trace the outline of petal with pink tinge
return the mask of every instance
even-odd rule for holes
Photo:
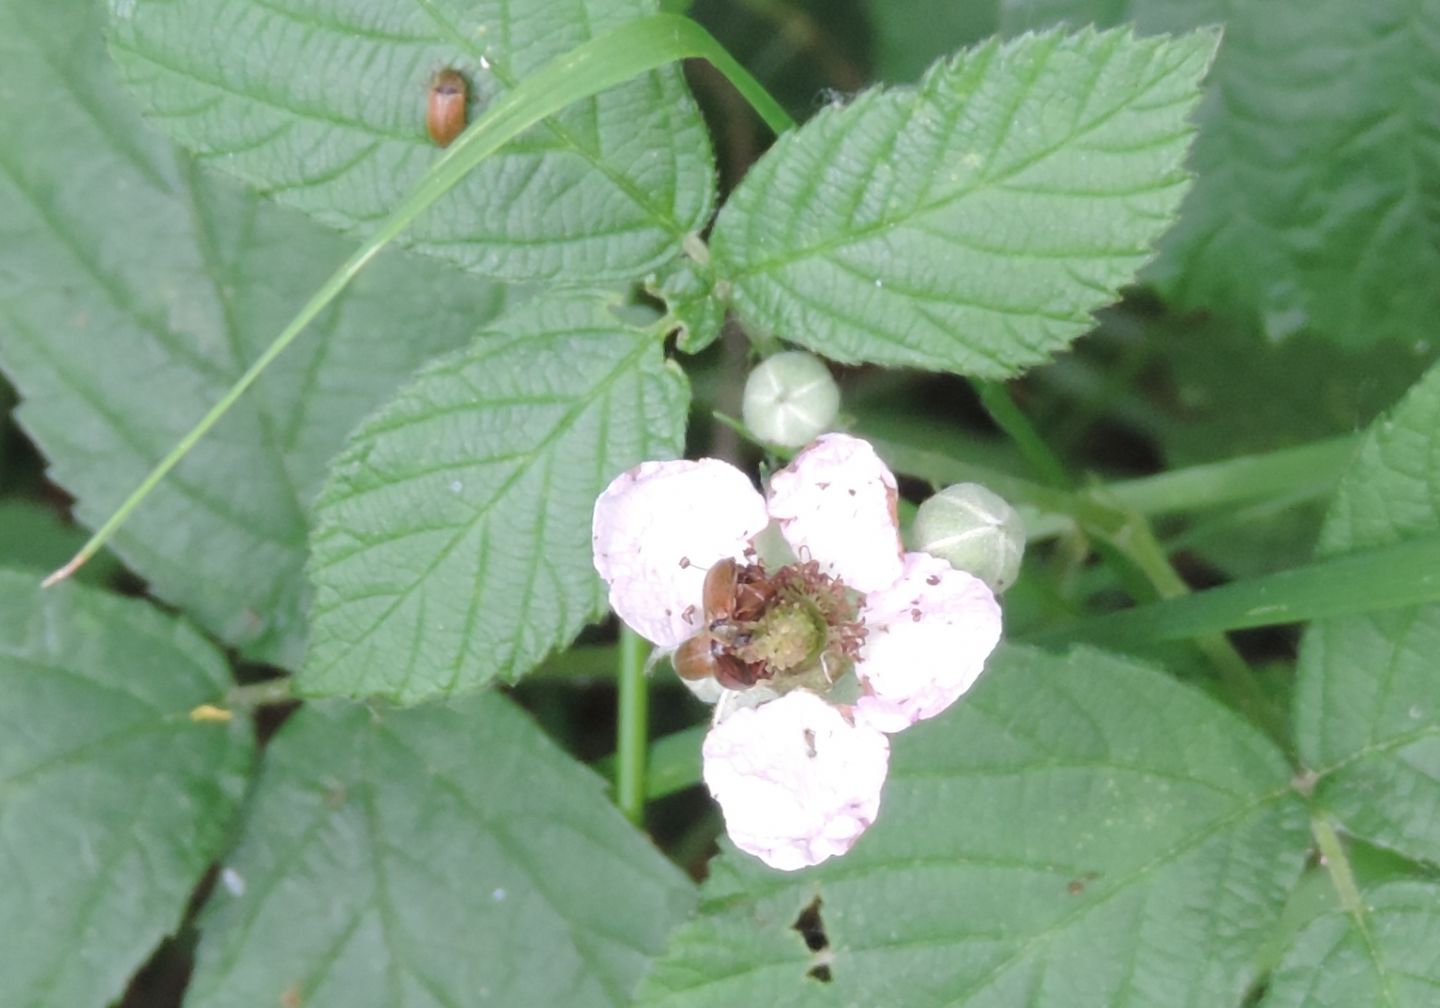
[[[639,634],[659,646],[674,647],[693,635],[699,626],[704,577],[712,563],[726,557],[740,558],[753,538],[768,522],[763,499],[740,470],[717,459],[645,462],[615,478],[595,503],[593,526],[594,565],[609,587],[609,603],[622,620]]]
[[[895,732],[943,712],[974,684],[1001,635],[1001,614],[993,593],[982,581],[926,553],[906,553],[903,577],[894,585],[866,596],[860,614],[867,633],[855,669],[864,691],[855,706],[857,718],[884,732]]]
[[[901,548],[896,511],[898,495],[895,478],[866,441],[844,434],[830,434],[820,437],[770,480],[768,508],[789,545],[803,559],[812,559],[849,586],[863,592],[876,591],[893,583],[901,575]]]
[[[854,723],[812,692],[796,691],[763,705],[738,709],[710,730],[703,745],[703,778],[723,812],[728,835],[737,846],[775,868],[790,872],[847,852],[878,814],[882,786],[888,769],[889,747],[887,736],[867,725]]]

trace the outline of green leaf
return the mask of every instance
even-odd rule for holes
[[[216,650],[186,626],[142,603],[71,585],[42,592],[32,574],[0,570],[0,807],[0,1003],[17,1008],[101,1008],[117,998],[157,943],[179,924],[192,890],[226,841],[253,756],[250,725],[242,720],[224,724],[194,722],[187,716],[192,707],[218,699],[228,684],[227,668]]]
[[[1302,866],[1307,840],[1303,808],[1289,787],[1285,760],[1258,733],[1200,694],[1142,666],[1087,650],[1062,658],[1012,647],[1002,651],[973,693],[948,714],[894,737],[892,766],[878,821],[850,853],[815,870],[784,875],[731,852],[715,863],[697,921],[682,928],[643,989],[642,1004],[671,1006],[800,1005],[979,1006],[1158,1008],[1174,1005],[1236,1005],[1251,980],[1253,948],[1274,922]],[[801,910],[817,898],[828,949],[814,957],[792,926]],[[834,989],[806,974],[821,957],[828,959]]]
[[[245,830],[201,921],[202,940],[187,1008],[251,1008],[294,1003],[310,1008],[362,1008],[399,1005],[622,1006],[646,965],[694,902],[693,888],[608,804],[600,780],[577,766],[506,700],[489,692],[456,703],[401,711],[329,704],[305,706],[270,745]]]
[[[53,509],[25,499],[12,498],[0,501],[0,566],[35,568],[37,580],[42,570],[56,559],[74,553],[84,541],[85,535],[79,528],[64,523]],[[104,552],[77,573],[77,579],[91,585],[102,586],[118,572],[120,566],[112,554]]]
[[[1392,1008],[1424,1008],[1435,1004],[1440,978],[1440,887],[1430,882],[1408,881],[1387,884],[1365,894],[1365,914],[1362,921],[1336,911],[1314,922],[1299,935],[1272,977],[1261,1008],[1356,1008],[1377,1004]]]
[[[1175,0],[1047,0],[1014,6],[1006,27],[1016,30],[1063,20],[1114,22],[1128,17],[1143,31],[1173,31],[1225,21],[1225,41],[1214,67],[1192,164],[1199,178],[1151,276],[1180,306],[1208,308],[1252,323],[1275,338],[1309,328],[1356,348],[1387,338],[1409,345],[1431,332],[1440,306],[1440,205],[1431,195],[1440,183],[1440,118],[1433,95],[1440,86],[1440,0],[1381,0],[1360,4],[1345,0],[1268,0],[1248,3],[1182,2]]]
[[[1313,623],[1302,640],[1295,705],[1295,732],[1303,762],[1319,775],[1315,800],[1332,811],[1349,832],[1415,858],[1440,862],[1440,682],[1435,657],[1440,651],[1440,604],[1432,603]],[[1440,366],[1427,374],[1390,416],[1374,425],[1342,483],[1322,534],[1321,554],[1394,544],[1440,532]]]
[[[1000,379],[1048,358],[1091,326],[1090,313],[1110,301],[1149,256],[1149,247],[1170,222],[1188,180],[1180,167],[1190,134],[1186,119],[1216,40],[1206,32],[1174,40],[1136,39],[1125,33],[1084,33],[989,43],[933,67],[916,88],[872,89],[845,107],[827,109],[780,141],[752,168],[719,215],[712,246],[719,275],[733,283],[735,304],[745,323],[842,361],[910,365]]]
[[[683,374],[664,361],[660,335],[622,324],[602,293],[574,292],[544,296],[501,318],[469,348],[429,365],[387,405],[358,429],[317,502],[311,577],[315,592],[312,647],[300,683],[312,694],[382,695],[403,703],[477,687],[497,677],[516,679],[603,611],[604,591],[592,564],[590,528],[594,500],[615,475],[645,459],[676,457],[682,449],[688,390]]]
[[[685,257],[662,273],[648,277],[646,287],[651,294],[664,300],[668,314],[678,328],[677,349],[692,355],[706,348],[720,336],[727,309],[725,299],[715,290],[716,284],[712,268]]]
[[[185,146],[288,203],[354,235],[364,233],[408,194],[440,153],[424,130],[430,80],[439,68],[453,65],[468,78],[470,118],[552,59],[617,25],[653,12],[648,0],[572,0],[564,5],[513,0],[479,5],[453,0],[398,4],[385,0],[329,0],[256,5],[246,0],[198,0],[181,4],[152,0],[113,0],[113,51],[121,71],[149,114]],[[574,105],[485,162],[411,227],[402,241],[486,275],[507,279],[628,279],[676,255],[684,235],[703,226],[713,201],[714,169],[706,133],[677,68],[671,66]]]
[[[101,44],[99,13],[90,6],[0,1],[0,228],[0,363],[25,398],[18,417],[49,460],[52,478],[77,497],[76,514],[86,525],[101,522],[161,457],[223,393],[336,263],[345,258],[347,243],[321,228],[210,179],[153,133],[125,105]],[[462,344],[502,303],[497,290],[433,261],[388,254],[365,273],[150,497],[115,539],[113,549],[163,598],[184,608],[208,630],[258,659],[294,667],[304,646],[303,577],[309,501],[348,429],[424,359]]]

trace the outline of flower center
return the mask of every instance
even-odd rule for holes
[[[805,599],[787,600],[777,600],[757,622],[748,643],[734,649],[735,656],[746,662],[764,662],[771,675],[778,675],[813,662],[823,648],[827,635],[827,629],[818,610]]]
[[[706,602],[709,640],[714,654],[736,661],[743,668],[742,685],[763,681],[780,693],[802,686],[822,691],[840,677],[857,655],[866,631],[858,619],[859,596],[837,579],[822,572],[814,560],[790,564],[770,575],[760,564],[747,564],[725,572],[724,583],[734,589],[722,593],[709,585]]]

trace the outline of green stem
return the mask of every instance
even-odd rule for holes
[[[618,807],[630,821],[638,825],[643,822],[646,794],[646,761],[648,738],[648,682],[645,672],[645,662],[648,650],[642,639],[627,627],[622,626],[619,651],[619,707],[617,720],[616,799]]]
[[[1000,428],[1014,443],[1022,455],[1049,486],[1062,488],[1069,486],[1071,481],[1061,461],[1049,447],[1014,401],[1005,384],[975,380],[973,384],[982,405]]]
[[[562,55],[500,98],[445,151],[424,175],[415,189],[378,225],[374,233],[317,291],[270,345],[225,394],[163,458],[70,560],[42,582],[48,587],[70,576],[104,546],[142,501],[229,410],[271,364],[383,248],[485,158],[534,125],[570,105],[664,65],[685,58],[704,58],[714,65],[777,134],[793,127],[793,120],[753,77],[700,25],[677,15],[658,14],[629,22]]]
[[[1109,548],[1101,551],[1124,579],[1134,572],[1143,576],[1143,583],[1132,584],[1132,593],[1143,603],[1151,591],[1160,599],[1173,599],[1191,591],[1176,571],[1145,516],[1091,494],[1078,493],[1072,496],[1072,514],[1084,530]],[[1250,667],[1222,632],[1197,636],[1196,645],[1212,664],[1243,710],[1274,739],[1285,739],[1285,720],[1267,700]],[[1071,483],[1063,465],[1016,404],[1003,384],[976,381],[975,386],[983,406],[1049,486],[1061,488]]]

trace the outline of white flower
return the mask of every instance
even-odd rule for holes
[[[971,687],[1000,636],[1000,609],[984,583],[925,553],[903,553],[898,531],[896,481],[868,443],[845,434],[821,436],[772,478],[765,498],[738,469],[718,460],[648,462],[616,478],[596,502],[593,531],[595,562],[617,615],[641,635],[675,653],[675,665],[698,695],[717,700],[717,721],[705,745],[705,779],[724,808],[728,829],[736,844],[778,867],[799,867],[845,851],[874,816],[885,759],[875,772],[876,732],[894,732],[941,712]],[[762,744],[761,725],[788,725],[785,736],[825,730],[827,757],[820,763],[792,743]],[[828,776],[848,745],[870,766],[850,789]],[[784,542],[777,548],[760,536],[769,526]],[[854,704],[843,714],[831,704]]]
[[[761,706],[740,709],[711,729],[703,744],[704,780],[722,810],[730,838],[739,847],[773,867],[787,871],[809,866],[848,851],[877,815],[888,765],[889,745],[886,735],[864,724],[853,724],[837,709],[809,691],[798,690]]]

